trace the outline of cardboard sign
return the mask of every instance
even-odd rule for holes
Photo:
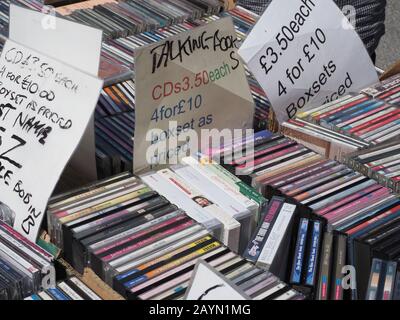
[[[224,18],[193,30],[185,32],[149,46],[140,49],[135,53],[136,91],[134,157],[134,172],[140,172],[162,168],[162,164],[175,164],[179,158],[186,156],[190,143],[199,138],[201,129],[248,129],[252,127],[254,105],[243,67],[236,52],[237,38],[231,18]],[[200,146],[201,142],[195,141]]]
[[[8,39],[3,49],[0,60],[0,201],[9,206],[16,214],[14,228],[32,241],[36,240],[41,222],[44,216],[47,202],[65,166],[78,144],[94,110],[102,87],[101,80],[46,56],[36,51],[25,47]]]
[[[9,38],[14,41],[44,54],[49,57],[53,57],[78,69],[86,72],[97,77],[99,71],[102,39],[102,31],[97,29],[47,14],[31,10],[16,5],[10,4],[10,13]],[[82,140],[70,162],[72,168],[84,182],[89,182],[97,179],[95,151],[94,121],[92,117],[82,139]]]
[[[347,94],[358,91],[379,80],[373,64],[361,40],[351,24],[332,0],[288,0],[284,1],[274,0],[262,16],[238,52],[257,79],[269,98],[280,123],[296,116],[298,112],[335,100]]]
[[[199,259],[192,274],[192,275],[184,300],[252,300],[245,293],[228,279],[203,260]]]

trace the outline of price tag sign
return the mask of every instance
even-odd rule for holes
[[[225,18],[169,38],[138,50],[135,54],[136,92],[134,154],[134,172],[161,169],[163,165],[176,163],[179,158],[186,156],[194,141],[200,146],[201,129],[215,129],[219,130],[248,129],[252,128],[254,105],[243,67],[237,55],[237,38],[231,18]]]
[[[80,141],[96,105],[102,86],[101,80],[10,40],[7,40],[0,58],[0,201],[9,206],[16,213],[14,228],[31,240],[35,242],[48,200],[66,164]]]
[[[239,53],[257,79],[269,98],[280,123],[295,117],[297,113],[308,109],[337,99],[347,94],[358,91],[378,81],[377,73],[364,45],[351,24],[332,0],[290,0],[282,1],[274,0],[260,19],[240,49]]]

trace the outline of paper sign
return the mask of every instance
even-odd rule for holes
[[[337,99],[349,93],[357,91],[369,85],[378,81],[377,74],[370,58],[361,40],[351,24],[332,0],[274,0],[264,13],[238,52],[263,88],[269,98],[280,123],[294,117],[299,112]]]
[[[9,206],[16,214],[14,228],[35,242],[48,200],[65,166],[79,142],[96,105],[102,86],[101,80],[19,44],[8,39],[3,49],[0,60],[0,201]]]
[[[134,157],[134,169],[135,173],[153,169],[162,169],[161,164],[172,164],[174,160],[186,155],[190,140],[200,136],[201,129],[247,129],[252,127],[254,105],[245,74],[236,52],[237,38],[231,18],[224,18],[140,49],[135,52],[136,91]],[[187,139],[188,132],[198,134]],[[178,140],[175,146],[172,140]],[[156,133],[153,129],[158,129]]]
[[[199,259],[193,272],[184,300],[250,300],[250,298],[239,288],[228,279],[212,267],[207,263],[200,259]]]
[[[91,27],[64,19],[10,4],[10,15],[9,38],[28,47],[75,67],[90,74],[97,76],[100,64],[100,60],[102,41],[102,31]]]
[[[102,40],[102,31],[97,29],[47,14],[31,10],[16,5],[10,4],[10,15],[9,38],[14,41],[65,63],[97,77],[99,71]],[[80,144],[70,162],[75,171],[88,182],[97,179],[95,152],[94,122],[92,117]]]

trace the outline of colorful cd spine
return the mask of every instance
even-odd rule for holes
[[[306,278],[306,282],[305,280],[306,285],[313,286],[315,285],[316,277],[317,265],[319,256],[319,252],[321,233],[322,227],[321,222],[317,221],[314,221],[313,224],[310,250],[308,263],[307,267]]]
[[[309,219],[301,218],[300,221],[295,249],[292,269],[290,279],[290,283],[295,284],[300,284],[302,275],[303,265],[307,242],[307,235],[308,231]]]

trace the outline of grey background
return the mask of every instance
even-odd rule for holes
[[[386,32],[385,36],[381,40],[377,52],[377,56],[376,65],[381,68],[385,70],[394,63],[400,59],[400,0],[387,0],[386,17]]]

